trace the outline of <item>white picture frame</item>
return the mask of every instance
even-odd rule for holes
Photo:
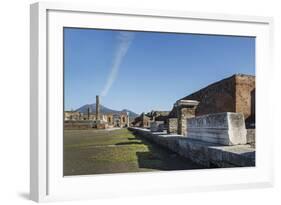
[[[51,3],[44,2],[31,4],[30,27],[30,57],[31,81],[30,88],[31,92],[30,101],[31,114],[30,141],[30,198],[35,201],[42,201],[65,200],[149,194],[228,189],[239,188],[264,187],[273,186],[273,135],[270,122],[273,118],[271,113],[267,112],[271,97],[267,91],[271,88],[270,77],[273,69],[271,63],[273,39],[273,19],[269,17],[264,17],[203,13],[175,11],[164,11],[117,8],[100,8],[87,4]],[[256,82],[257,120],[256,167],[250,168],[216,169],[162,172],[102,175],[69,177],[63,177],[62,170],[62,97],[63,80],[62,75],[63,70],[62,51],[62,30],[64,26],[72,27],[99,28],[133,30],[178,32],[208,34],[256,36]]]

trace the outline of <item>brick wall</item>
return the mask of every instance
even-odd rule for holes
[[[196,116],[213,113],[226,112],[240,112],[244,114],[245,119],[248,124],[255,123],[255,76],[246,75],[242,74],[237,74],[230,77],[214,83],[192,94],[181,99],[186,100],[196,100],[200,102],[196,110]]]
[[[250,122],[254,120],[255,114],[255,78],[251,76],[247,76],[237,75],[235,76],[236,80],[236,109],[235,107],[236,112],[240,112],[244,114],[244,119],[245,117],[246,122]]]

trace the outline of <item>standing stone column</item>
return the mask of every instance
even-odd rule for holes
[[[89,106],[87,109],[87,114],[88,120],[90,120],[90,116],[91,110]]]
[[[100,110],[99,105],[99,97],[100,96],[96,95],[96,118],[97,122],[99,119],[99,114]]]
[[[185,136],[187,135],[187,129],[188,131],[187,124],[187,119],[190,118],[195,117],[195,111],[199,103],[198,101],[192,100],[178,100],[174,105],[177,111],[177,115],[178,121],[177,119],[178,127],[178,134]]]

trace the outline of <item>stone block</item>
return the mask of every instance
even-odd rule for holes
[[[245,127],[244,116],[240,113],[236,113],[227,112],[223,113],[218,113],[200,116],[188,119],[187,124],[188,129],[187,138],[194,139],[224,145],[232,145],[247,144],[247,138],[246,136],[247,132]]]
[[[177,110],[178,125],[177,132],[178,130],[178,134],[185,136],[187,133],[187,126],[186,128],[187,123],[187,119],[191,118],[195,116],[195,112],[197,105],[198,107],[199,102],[195,100],[178,100],[174,105],[174,106]]]
[[[247,129],[247,143],[250,144],[254,144],[255,142],[255,129]]]
[[[155,122],[151,122],[150,125],[150,131],[153,132],[162,132],[164,129],[164,122],[162,121],[153,121]]]
[[[178,124],[177,118],[169,118],[168,121],[168,133],[172,134],[176,134],[178,131],[177,132]]]

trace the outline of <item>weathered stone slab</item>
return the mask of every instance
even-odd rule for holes
[[[153,121],[155,122],[151,122],[150,125],[150,131],[153,132],[162,132],[164,129],[164,121]]]
[[[224,145],[232,145],[247,144],[247,136],[246,138],[247,132],[245,127],[244,116],[240,113],[236,113],[227,112],[223,113],[219,113],[200,116],[188,119],[187,124],[187,130],[188,128],[187,137],[193,139]]]

